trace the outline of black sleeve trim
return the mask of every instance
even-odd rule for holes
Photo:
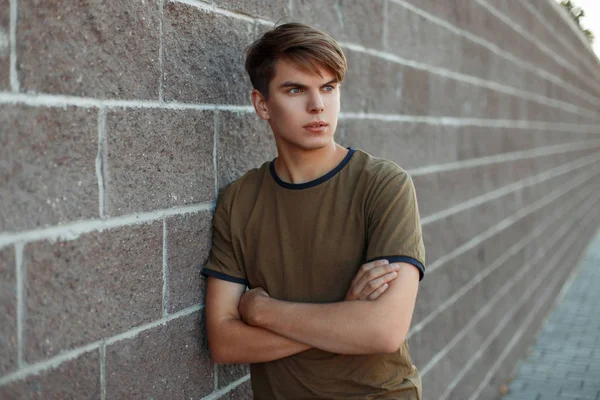
[[[369,262],[386,259],[391,263],[396,262],[403,262],[411,264],[418,268],[420,277],[419,279],[420,281],[424,278],[425,268],[421,262],[411,257],[405,256],[382,256],[380,257],[376,257],[368,261]]]
[[[223,280],[248,286],[248,281],[244,279],[235,277],[219,272],[207,268],[203,268],[202,273],[203,275],[212,277]]]

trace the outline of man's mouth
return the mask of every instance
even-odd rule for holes
[[[316,121],[318,122],[313,122],[308,124],[303,127],[307,128],[311,128],[314,129],[324,127],[326,127],[328,124],[322,121]]]

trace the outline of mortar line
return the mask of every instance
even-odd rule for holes
[[[546,195],[539,200],[530,205],[507,217],[482,233],[472,238],[468,241],[457,247],[452,251],[440,257],[428,266],[426,273],[430,274],[438,270],[445,265],[451,260],[474,248],[481,243],[507,228],[526,216],[532,213],[566,194],[571,190],[600,174],[600,170],[590,176],[570,182],[552,191],[550,194]],[[559,188],[567,188],[560,193]]]
[[[215,363],[213,367],[214,381],[214,390],[217,390],[218,388],[219,383],[218,374],[218,364]]]
[[[200,104],[173,102],[146,101],[140,100],[100,100],[92,98],[50,94],[20,93],[0,92],[0,104],[24,104],[33,106],[56,107],[76,106],[82,108],[95,108],[104,107],[109,109],[118,108],[135,108],[146,109],[159,108],[168,110],[229,111],[240,113],[254,113],[254,108],[250,105]],[[425,120],[444,121],[444,119],[473,120],[510,121],[527,122],[531,120],[500,120],[484,118],[473,118],[414,116],[397,114],[370,114],[359,112],[341,112],[340,116],[367,118],[371,116],[393,116],[391,120],[403,119],[409,121],[414,120]],[[448,78],[462,81],[475,86],[485,87],[492,90],[517,97],[531,100],[552,108],[561,108],[548,102],[537,99],[540,95],[527,96],[528,92],[520,91],[526,94],[511,93],[495,86],[501,86],[491,81],[487,81],[477,78],[471,81],[447,75],[439,74]],[[583,115],[577,111],[578,107],[566,102],[570,109],[563,108],[568,113]],[[426,68],[414,67],[434,73]],[[595,118],[600,116],[593,112],[592,113]],[[543,97],[551,102],[556,100]],[[576,127],[580,123],[571,123]],[[401,64],[399,61],[387,60]],[[589,124],[588,126],[598,126]],[[489,86],[486,82],[490,82]],[[585,109],[589,114],[589,110]]]
[[[97,156],[95,162],[96,175],[98,184],[99,208],[99,215],[100,219],[104,219],[105,215],[105,210],[104,203],[105,199],[104,192],[104,179],[103,175],[104,169],[104,144],[106,116],[105,108],[100,107],[98,111],[98,145]]]
[[[74,106],[82,108],[98,108],[103,107],[107,109],[144,108],[157,108],[171,110],[228,111],[239,113],[254,113],[253,106],[243,106],[211,104],[192,104],[172,102],[160,103],[156,101],[114,100],[99,100],[91,98],[46,94],[18,93],[0,92],[0,104],[21,104],[44,107],[59,107]],[[467,125],[472,126],[499,127],[531,129],[546,129],[553,126],[559,127],[566,132],[579,132],[600,133],[598,125],[594,124],[565,123],[530,120],[516,120],[481,118],[470,118],[441,116],[437,117],[396,114],[386,114],[355,112],[340,112],[339,119],[354,119],[377,120],[392,122],[414,122],[440,125],[461,126]]]
[[[265,19],[253,17],[237,12],[224,9],[217,6],[213,3],[200,0],[169,0],[170,2],[177,3],[185,4],[193,7],[200,10],[213,13],[222,15],[224,16],[241,20],[248,22],[258,22],[264,25],[273,25],[273,22]]]
[[[442,116],[438,117],[407,115],[397,114],[383,114],[355,112],[340,112],[340,120],[351,120],[355,119],[364,120],[376,120],[384,122],[397,122],[420,123],[436,125],[461,126],[474,126],[502,128],[541,129],[546,129],[551,126],[558,126],[564,128],[564,132],[577,133],[591,133],[600,134],[600,129],[598,125],[594,125],[561,123],[550,123],[542,121],[528,120],[512,120],[498,119],[476,118],[466,118]],[[590,128],[585,131],[579,129],[584,127]],[[557,131],[563,131],[562,129]]]
[[[459,331],[446,346],[433,357],[426,366],[421,369],[421,375],[424,376],[436,366],[442,358],[444,358],[457,343],[464,338],[469,331],[491,310],[500,299],[504,297],[523,276],[539,261],[546,255],[547,250],[551,249],[556,241],[569,232],[565,224],[551,240],[552,245],[543,250],[538,250],[534,258],[527,263],[510,281],[506,282],[482,308],[469,320],[468,324]],[[518,307],[512,307],[510,312],[498,323],[499,328],[507,324],[506,323],[525,301],[542,282],[546,275],[552,271],[558,263],[559,257],[553,257],[552,262],[548,264],[553,266],[544,268],[543,272],[537,274],[533,284],[524,296],[520,298]],[[559,252],[562,253],[568,246],[563,242]],[[600,196],[596,196],[590,207],[587,208],[586,211],[595,204]],[[492,332],[486,339],[491,341],[495,337]],[[476,360],[478,352],[469,360]],[[440,400],[447,398],[446,392]],[[569,229],[579,217],[568,226]],[[482,344],[481,348],[487,347]]]
[[[107,346],[126,339],[133,339],[143,332],[156,327],[160,325],[164,325],[173,320],[190,315],[203,309],[204,305],[198,304],[186,308],[170,315],[152,322],[135,327],[106,339],[101,339],[91,343],[71,349],[66,350],[45,360],[40,361],[3,376],[0,379],[0,386],[25,378],[32,375],[36,375],[46,370],[55,368],[59,366],[63,363],[75,359],[83,354],[98,350],[101,345]]]
[[[15,243],[14,247],[15,253],[15,270],[16,284],[17,312],[17,364],[19,368],[23,368],[27,366],[24,352],[26,347],[24,333],[24,325],[26,321],[26,290],[25,286],[26,274],[24,263],[24,243]]]
[[[213,167],[214,189],[214,195],[216,200],[218,197],[218,189],[219,191],[218,174],[218,142],[219,138],[218,131],[219,115],[218,111],[215,111],[213,117],[213,160]]]
[[[18,17],[18,4],[17,0],[10,0],[10,31],[9,35],[10,47],[10,69],[9,73],[10,77],[11,91],[14,93],[18,93],[20,90],[18,77],[17,64],[17,47],[16,40]]]
[[[106,346],[103,342],[99,347],[100,363],[100,376],[101,396],[101,400],[106,400]]]
[[[533,186],[555,177],[559,176],[600,161],[600,157],[593,154],[592,155],[564,164],[558,167],[552,168],[541,173],[506,185],[470,199],[457,205],[429,215],[421,219],[421,225],[424,226],[466,210],[470,209],[513,192],[520,190],[529,186]]]
[[[473,158],[466,160],[409,169],[406,171],[413,177],[468,168],[494,164],[510,161],[514,161],[570,152],[581,150],[594,148],[600,146],[600,140],[587,140],[573,143],[568,145],[564,144],[539,147],[532,149],[503,153],[496,155]]]
[[[168,300],[169,296],[168,275],[168,253],[167,242],[167,222],[166,218],[163,218],[163,239],[162,243],[163,247],[162,262],[162,277],[163,281],[162,292],[162,317],[165,318],[168,316]]]
[[[134,214],[119,217],[107,218],[103,220],[98,219],[72,222],[67,224],[15,233],[8,233],[4,232],[0,233],[0,248],[20,242],[26,243],[31,241],[46,240],[73,240],[84,234],[92,232],[101,232],[105,230],[125,226],[142,224],[161,220],[165,217],[205,211],[212,211],[215,205],[214,201],[204,203],[185,206],[181,206],[168,209],[158,210],[144,213]]]
[[[565,40],[563,36],[557,34],[555,30],[551,29],[551,25],[540,13],[533,9],[527,1],[519,0],[522,6],[526,8],[530,14],[544,25],[553,37],[561,43],[562,48],[570,52],[572,57],[573,56],[577,58],[587,66],[589,72],[591,72],[593,76],[599,72],[593,68],[600,68],[600,63],[594,66],[589,63],[590,60],[584,57],[581,57],[581,53],[574,50],[574,47],[567,42]]]
[[[497,269],[504,265],[508,259],[518,253],[560,218],[564,216],[565,212],[555,216],[550,220],[546,220],[533,231],[528,234],[522,239],[507,250],[499,257],[474,276],[471,280],[462,286],[451,296],[443,302],[425,317],[421,319],[418,323],[411,327],[407,339],[420,332],[442,312],[449,308],[473,288],[481,282]],[[571,202],[567,211],[570,212],[574,206],[578,204],[584,196],[580,196],[576,200]],[[592,190],[590,190],[584,194],[588,195]]]
[[[223,395],[229,392],[250,379],[250,375],[245,375],[245,376],[231,383],[223,388],[216,391],[207,396],[203,397],[202,400],[214,400],[218,399]]]
[[[483,388],[498,368],[500,364],[512,349],[524,333],[541,306],[546,303],[548,295],[556,288],[552,287],[557,284],[558,279],[561,275],[557,274],[553,279],[552,283],[548,287],[544,295],[529,313],[527,318],[520,326],[513,336],[511,340],[504,349],[496,361],[485,376],[480,385],[468,400],[473,400],[477,399]],[[506,325],[499,325],[495,332],[494,339]],[[581,263],[581,260],[585,253],[581,253],[577,262],[577,265]],[[489,343],[486,347],[482,346],[479,353],[478,358],[483,354],[483,349],[489,346]],[[570,241],[570,246],[575,242],[575,238]]]
[[[555,75],[549,71],[539,68],[532,64],[520,58],[516,55],[481,37],[460,28],[447,21],[403,0],[390,0],[390,1],[415,13],[430,21],[451,31],[458,36],[463,37],[486,48],[493,53],[508,60],[522,68],[530,70],[540,77],[558,84],[582,98],[589,97],[588,101],[595,103],[595,105],[600,105],[600,99],[586,92]]]
[[[519,26],[514,24],[509,17],[488,3],[484,0],[475,0],[497,18],[503,22],[529,41],[553,59],[557,63],[568,69],[575,74],[585,76],[584,72],[579,70],[580,69],[572,65],[565,59],[541,43],[537,41],[526,31]],[[600,85],[599,87],[595,81],[588,81],[586,78],[586,84],[594,86],[598,90],[600,90]]]
[[[159,0],[160,13],[159,30],[159,69],[160,73],[159,80],[159,97],[158,101],[161,105],[164,101],[164,90],[163,86],[164,74],[164,43],[163,34],[164,12],[164,0]]]

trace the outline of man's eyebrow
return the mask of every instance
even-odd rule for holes
[[[308,87],[307,86],[303,84],[296,82],[290,81],[286,81],[279,85],[279,88],[286,88],[291,87],[304,89]],[[330,84],[338,83],[338,79],[333,79],[328,82],[323,84],[322,86],[332,85]]]

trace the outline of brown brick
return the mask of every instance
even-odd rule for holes
[[[41,242],[28,244],[24,251],[24,269],[26,273],[26,320],[24,330],[27,361],[35,361],[55,354],[62,350],[78,346],[119,333],[133,327],[161,317],[162,291],[162,223],[157,222],[152,224],[139,225],[86,234],[73,241]]]
[[[18,3],[19,21],[17,36],[19,76],[22,90],[104,98],[157,99],[159,82],[159,32],[160,18],[156,0],[141,2],[122,0],[107,2],[96,0],[89,1],[75,0],[63,1],[58,7],[55,3],[39,0],[23,0]]]
[[[97,111],[72,107],[66,109],[22,106],[4,105],[0,117],[0,179],[0,195],[3,205],[0,209],[0,231],[14,231],[34,228],[98,216],[98,186],[95,169],[95,163],[98,149],[97,144]]]
[[[166,219],[167,238],[168,311],[171,313],[204,301],[205,280],[201,276],[201,269],[207,260],[211,244],[211,229],[212,211],[206,211],[194,214],[185,214]]]
[[[107,398],[132,399],[179,399],[200,398],[214,390],[214,365],[209,356],[206,346],[202,345],[204,338],[204,316],[198,312],[176,319],[140,333],[133,338],[120,341],[106,347],[106,388]]]
[[[0,42],[0,91],[10,91],[10,43],[9,39],[10,21],[10,0],[0,0],[0,36],[3,38]]]
[[[215,0],[214,2],[216,6],[244,14],[264,19],[269,19],[275,22],[285,17],[289,17],[291,12],[289,0],[271,0],[267,2],[263,0]]]
[[[309,24],[325,31],[338,41],[361,44],[369,48],[383,49],[384,2],[367,2],[360,0],[346,0],[342,2],[335,0],[328,0],[321,2],[316,7],[313,0],[296,0],[293,12],[294,19]]]
[[[249,380],[237,386],[232,390],[224,395],[220,397],[220,399],[235,400],[252,400],[253,396],[250,382]]]
[[[218,142],[217,159],[218,181],[219,187],[223,187],[241,176],[250,169],[259,167],[265,162],[270,161],[275,158],[277,154],[272,132],[267,122],[259,119],[255,114],[245,114],[230,112],[219,112],[218,117]]]
[[[250,373],[249,365],[243,364],[231,364],[227,365],[218,365],[218,384],[219,388],[225,387],[235,381]]]
[[[214,199],[215,190],[214,183],[213,150],[214,125],[212,112],[191,110],[119,109],[107,113],[104,179],[106,202],[106,215],[117,215],[210,201]]]
[[[251,85],[244,68],[244,50],[253,41],[254,27],[252,23],[201,10],[181,3],[167,2],[164,11],[164,73],[163,78],[165,100],[198,103],[221,104],[250,104]]]
[[[402,122],[390,122],[371,120],[361,120],[350,119],[341,121],[337,129],[343,128],[345,133],[343,139],[344,145],[364,150],[377,157],[385,158],[395,162],[404,169],[418,168],[427,165],[445,163],[456,161],[456,154],[455,149],[458,132],[458,128],[452,126]]]
[[[101,398],[100,375],[100,364],[98,350],[83,354],[74,359],[66,361],[57,367],[49,370],[45,370],[36,375],[31,375],[19,381],[14,382],[0,388],[0,398],[8,400],[36,400],[40,399],[63,400],[74,400],[97,399]]]
[[[16,272],[15,250],[13,246],[10,246],[0,249],[0,347],[0,376],[12,371],[17,367],[17,303]]]

